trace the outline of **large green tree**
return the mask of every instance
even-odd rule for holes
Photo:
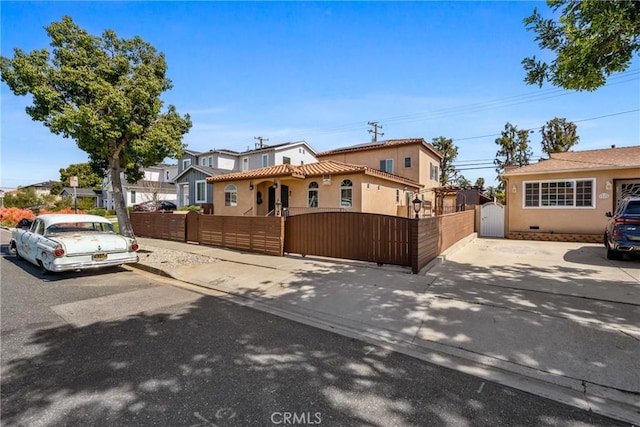
[[[577,127],[574,123],[563,118],[557,118],[557,117],[547,122],[542,128],[540,132],[542,137],[541,143],[542,145],[542,151],[548,154],[567,151],[580,140],[576,132]]]
[[[445,185],[452,184],[455,180],[457,175],[457,171],[453,164],[458,154],[458,147],[455,146],[452,139],[441,136],[432,139],[432,145],[441,153],[443,157],[440,164],[440,176],[439,180],[441,185]]]
[[[506,123],[504,130],[501,132],[501,136],[494,141],[499,147],[494,162],[497,174],[502,174],[507,166],[517,166],[521,167],[529,164],[533,153],[529,141],[529,137],[530,131],[526,129],[519,129],[510,123]]]
[[[103,177],[96,173],[88,162],[87,163],[73,164],[70,165],[66,168],[59,169],[60,177],[60,181],[52,185],[51,190],[51,194],[61,194],[63,187],[70,187],[70,177],[75,176],[78,178],[78,184],[79,188],[98,189],[102,187]]]
[[[102,176],[109,174],[113,187],[113,196],[121,234],[134,236],[122,191],[121,171],[125,173],[127,181],[134,182],[142,178],[143,168],[160,162],[168,157],[177,158],[183,154],[182,138],[192,126],[189,116],[181,117],[172,104],[162,113],[163,103],[159,96],[173,86],[166,76],[167,65],[163,54],[139,37],[119,39],[113,30],[104,31],[101,37],[91,35],[81,28],[69,17],[63,17],[60,22],[54,22],[45,28],[51,40],[51,53],[46,49],[25,52],[15,47],[13,58],[0,57],[1,78],[16,95],[32,94],[33,104],[25,109],[33,120],[40,121],[54,133],[75,140],[79,148],[88,153],[92,169]]]
[[[524,82],[541,86],[547,81],[556,86],[567,89],[592,91],[604,85],[608,76],[616,72],[624,71],[629,67],[634,55],[640,51],[640,1],[634,0],[548,0],[547,4],[556,16],[552,18],[543,18],[536,8],[531,16],[523,20],[527,29],[536,33],[536,39],[541,49],[551,50],[556,57],[549,63],[541,61],[534,56],[525,58],[522,63],[527,74]]]

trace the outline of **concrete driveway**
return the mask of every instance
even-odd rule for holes
[[[603,246],[593,244],[525,241],[478,238],[446,257],[446,261],[428,272],[436,278],[427,291],[434,297],[416,339],[435,342],[482,356],[477,358],[494,366],[556,383],[581,381],[586,396],[609,396],[632,405],[640,411],[640,266],[640,260],[608,261]]]

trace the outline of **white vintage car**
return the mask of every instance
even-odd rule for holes
[[[137,251],[138,247],[136,240],[116,234],[110,221],[100,216],[77,214],[51,214],[36,217],[29,229],[16,228],[13,232],[10,247],[18,259],[25,259],[39,266],[42,272],[58,272],[72,270],[80,270],[119,265],[127,263],[134,263],[138,261]]]

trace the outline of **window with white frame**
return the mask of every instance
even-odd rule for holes
[[[191,159],[187,158],[189,159],[183,159],[182,164],[183,166],[183,170],[188,168],[191,164]]]
[[[200,160],[200,165],[202,166],[206,166],[207,164],[207,158],[205,157],[201,157]]]
[[[196,197],[196,203],[202,203],[206,202],[206,181],[202,180],[200,181],[196,181],[195,183]]]
[[[213,167],[213,156],[209,156],[207,160],[208,160],[208,165],[209,167]]]
[[[236,185],[232,184],[230,184],[225,187],[224,193],[225,195],[225,206],[237,206],[237,189]]]
[[[130,194],[130,203],[136,203],[136,191],[131,191]]]
[[[286,156],[283,156],[283,164],[291,164],[291,158]]]
[[[384,172],[391,173],[393,173],[393,159],[383,159],[385,160],[380,160],[380,170]]]
[[[346,179],[341,182],[341,202],[340,206],[344,208],[352,208],[353,204],[353,185],[351,180]]]
[[[246,157],[245,156],[242,160],[242,170],[245,171],[249,170],[249,159]]]
[[[430,179],[433,181],[439,181],[439,168],[437,164],[430,163]]]
[[[318,183],[314,181],[315,182],[311,182],[308,186],[308,207],[311,208],[317,208],[318,206],[319,187]]]
[[[590,208],[595,207],[595,199],[594,195],[595,187],[595,179],[585,179],[583,180],[532,181],[523,183],[523,201],[524,207],[529,208],[565,207]]]
[[[268,154],[263,154],[262,157],[262,167],[266,167],[269,166],[269,159]]]

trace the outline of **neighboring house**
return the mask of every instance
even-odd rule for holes
[[[176,188],[173,182],[177,174],[178,169],[178,165],[160,164],[144,168],[144,178],[132,184],[128,183],[125,178],[123,173],[121,174],[122,190],[125,197],[125,202],[128,207],[144,202],[158,200],[166,200],[175,202],[177,199]],[[115,207],[113,200],[113,189],[111,180],[108,176],[103,183],[103,207],[109,209],[114,209]]]
[[[442,157],[438,150],[422,138],[388,140],[369,143],[318,153],[317,157],[321,160],[334,160],[346,163],[366,166],[366,167],[402,177],[421,185],[420,198],[433,205],[435,204],[435,196],[432,189],[439,186],[440,164]],[[406,196],[401,199],[405,209],[398,209],[398,215],[409,209],[412,200],[415,195],[409,194],[409,189],[399,188],[407,192]]]
[[[434,214],[438,215],[452,213],[468,209],[471,206],[480,205],[493,201],[490,197],[482,193],[482,189],[476,186],[470,187],[461,187],[450,185],[439,187],[433,189],[435,196]]]
[[[553,240],[577,240],[601,242],[607,219],[605,213],[613,210],[623,197],[633,195],[640,196],[640,146],[557,153],[551,154],[549,159],[541,160],[537,163],[518,168],[510,168],[502,175],[507,199],[506,204],[505,232],[508,238],[517,238]]]
[[[55,184],[59,182],[50,180],[44,182],[33,184],[28,185],[20,188],[22,190],[26,190],[33,189],[38,196],[45,196],[50,194],[51,188]]]
[[[62,197],[72,197],[76,196],[78,200],[83,199],[93,199],[93,207],[99,207],[103,206],[102,190],[97,190],[82,188],[76,188],[74,193],[74,188],[70,187],[64,187],[59,195]]]
[[[413,180],[365,166],[350,164],[333,160],[327,160],[303,165],[284,164],[240,172],[230,173],[207,178],[208,182],[213,184],[213,197],[216,215],[240,216],[245,215],[254,216],[277,215],[281,212],[285,214],[296,214],[308,212],[337,211],[348,211],[397,215],[398,207],[404,204],[405,190],[412,194],[418,192],[423,186]]]
[[[237,152],[230,150],[211,150],[207,152],[198,152],[186,149],[184,156],[179,160],[178,173],[175,179],[178,198],[178,206],[195,205],[200,205],[204,207],[210,207],[213,203],[213,189],[210,185],[206,185],[207,178],[227,173],[246,171],[271,166],[284,164],[301,165],[308,163],[316,162],[315,151],[304,141],[285,143],[271,146],[263,145],[257,145],[255,149],[242,152]]]

